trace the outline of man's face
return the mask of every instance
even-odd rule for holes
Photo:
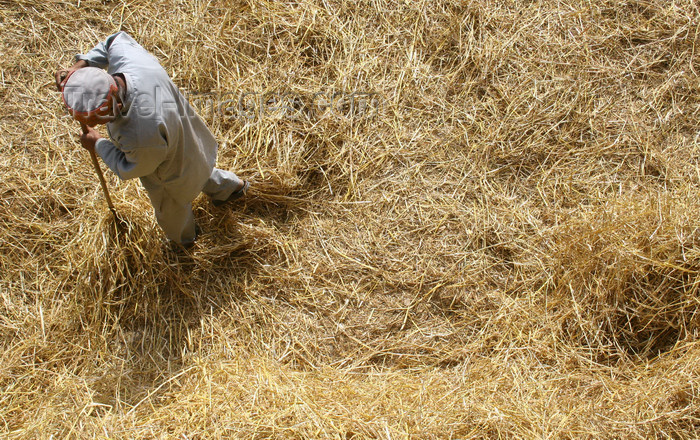
[[[96,125],[105,124],[112,121],[116,118],[115,114],[113,110],[114,103],[112,99],[109,99],[105,105],[99,109],[87,115],[74,115],[74,118],[78,121],[90,127],[95,127]]]

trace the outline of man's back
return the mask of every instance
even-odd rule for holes
[[[98,45],[90,53],[78,57],[97,67],[106,67],[109,73],[123,75],[127,85],[122,115],[106,125],[112,141],[110,146],[107,141],[96,144],[96,148],[107,164],[124,179],[140,177],[147,189],[161,187],[176,199],[191,200],[198,194],[209,177],[216,159],[217,143],[213,135],[176,87],[158,61],[125,32],[119,32]],[[107,150],[115,147],[124,154],[124,159],[132,164],[109,163],[111,158],[119,159],[119,155],[110,155]]]
[[[217,142],[203,121],[195,112],[156,59],[126,33],[120,32],[109,37],[86,54],[76,55],[76,62],[69,70],[63,69],[56,72],[57,85],[61,91],[73,72],[91,66],[76,77],[76,88],[91,92],[64,97],[64,102],[70,110],[69,101],[86,108],[86,112],[72,110],[73,117],[83,124],[84,131],[81,137],[81,145],[92,152],[97,152],[106,164],[122,179],[139,178],[148,194],[157,220],[167,238],[177,245],[188,248],[194,244],[198,234],[191,203],[201,191],[208,196],[216,206],[237,200],[246,195],[250,183],[240,179],[232,172],[215,168]],[[111,139],[104,139],[92,126],[106,123]],[[92,95],[102,97],[98,107],[81,104]],[[108,69],[107,74],[98,68]]]

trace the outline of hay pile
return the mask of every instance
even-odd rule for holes
[[[0,436],[7,439],[52,438],[335,438],[339,439],[548,438],[695,438],[700,427],[700,167],[700,11],[694,0],[401,1],[397,0],[203,1],[147,1],[2,1],[0,144]],[[254,182],[249,199],[233,209],[214,208],[204,197],[195,202],[195,214],[204,231],[191,258],[173,255],[155,223],[147,197],[137,182],[122,182],[106,171],[116,208],[128,221],[128,231],[116,231],[87,154],[77,146],[78,125],[66,117],[53,86],[52,72],[120,28],[127,31],[158,57],[177,85],[189,94],[221,143],[218,165]]]

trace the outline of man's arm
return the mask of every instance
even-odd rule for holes
[[[164,139],[160,142],[150,142],[148,147],[129,148],[125,147],[119,148],[110,140],[103,138],[98,138],[94,144],[95,150],[111,170],[123,180],[146,176],[152,174],[167,157],[167,145]]]
[[[98,43],[93,49],[86,54],[79,54],[75,55],[75,62],[73,66],[68,69],[59,69],[55,74],[56,84],[58,91],[62,91],[64,83],[70,73],[81,68],[90,66],[102,68],[106,68],[109,64],[109,59],[108,52],[113,40],[122,32],[119,32],[109,36],[104,42]]]
[[[81,61],[86,62],[89,66],[102,68],[106,68],[109,64],[109,49],[113,41],[121,32],[110,35],[105,41],[99,43],[91,50],[85,54],[79,54],[75,55],[76,62]]]

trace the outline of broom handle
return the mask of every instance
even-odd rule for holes
[[[92,149],[89,150],[94,167],[99,178],[100,182],[102,188],[109,208],[116,217],[116,211],[113,205],[107,185],[99,164],[95,151]],[[81,121],[81,127],[84,134],[88,132],[87,126]]]

